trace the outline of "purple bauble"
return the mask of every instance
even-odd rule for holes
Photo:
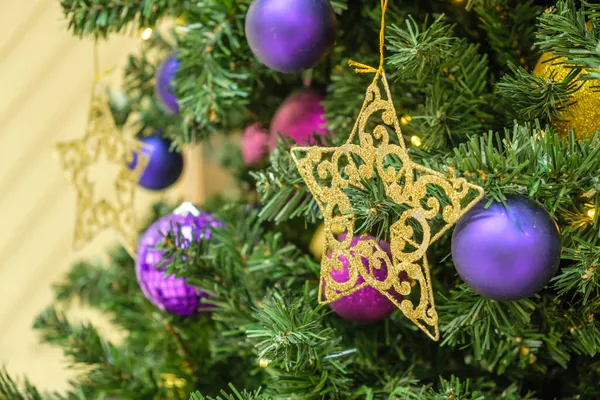
[[[176,73],[180,65],[180,61],[171,55],[161,63],[156,72],[155,85],[155,92],[156,96],[165,110],[166,111],[171,114],[179,114],[179,107],[177,99],[173,92],[173,82]]]
[[[367,286],[353,293],[331,303],[330,306],[337,314],[347,320],[358,322],[374,322],[382,320],[390,316],[397,308],[394,303],[376,289],[369,286]],[[331,278],[337,282],[341,283],[349,280],[349,260],[344,256],[338,256],[344,268],[340,270],[333,269],[331,273]],[[372,272],[375,278],[382,281],[387,277],[387,266],[384,262],[381,269],[372,268]],[[370,236],[354,237],[350,244],[351,248],[361,241],[368,240],[378,240]],[[387,253],[388,257],[392,259],[389,243],[382,241],[378,242],[380,248]],[[365,257],[360,257],[364,265],[369,269],[369,260]],[[361,275],[356,282],[357,286],[363,283],[364,279]],[[395,292],[394,296],[400,303],[403,297]],[[343,235],[339,238],[343,241]]]
[[[162,190],[167,188],[174,184],[180,177],[183,171],[183,167],[184,163],[182,153],[170,150],[171,142],[161,137],[160,132],[156,132],[150,136],[141,138],[138,140],[143,143],[142,152],[149,157],[149,162],[139,181],[139,185],[150,190]],[[138,156],[137,152],[133,152],[132,162],[128,164],[129,168],[133,170],[136,166],[138,161]]]
[[[266,65],[276,71],[287,73],[297,73],[313,67],[319,63],[327,56],[334,46],[336,33],[336,21],[334,12],[328,0],[254,0],[249,9],[246,17],[245,30],[249,45],[255,55]]]
[[[542,289],[554,275],[559,265],[561,250],[561,244],[558,229],[553,219],[543,207],[531,199],[521,196],[508,196],[506,202],[508,209],[501,202],[494,202],[486,209],[486,200],[480,202],[459,220],[452,238],[452,255],[457,271],[466,284],[478,293],[493,300],[506,301],[519,300],[533,295]]]
[[[202,303],[200,299],[209,297],[201,290],[187,284],[184,278],[179,278],[174,275],[167,275],[163,269],[156,268],[165,253],[157,248],[173,225],[175,232],[179,232],[188,240],[208,239],[210,235],[210,228],[221,225],[212,215],[202,212],[199,216],[170,214],[157,220],[145,231],[140,240],[137,252],[136,273],[138,282],[146,298],[160,309],[180,315],[190,315],[201,309],[208,309],[212,307]]]

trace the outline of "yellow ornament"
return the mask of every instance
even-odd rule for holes
[[[148,162],[148,158],[142,150],[143,144],[135,139],[126,138],[117,128],[108,104],[106,93],[95,86],[90,105],[86,135],[81,139],[57,144],[56,148],[62,168],[77,191],[76,220],[74,236],[74,247],[77,249],[92,240],[97,233],[107,228],[112,228],[119,233],[124,247],[133,256],[135,252],[138,231],[135,223],[134,204],[134,195],[137,184]],[[94,184],[89,178],[90,168],[98,161],[101,156],[106,158],[109,163],[118,165],[121,169],[115,182],[116,202],[110,202],[104,198],[97,198],[94,192]],[[139,155],[135,169],[128,169],[128,162],[132,162],[133,150]]]
[[[321,260],[323,254],[323,250],[325,239],[325,225],[321,224],[315,231],[311,240],[309,247],[309,249],[313,255],[317,260]],[[332,226],[332,234],[338,235],[344,232],[340,227]]]
[[[310,243],[309,248],[314,257],[319,261],[322,257],[323,253],[323,249],[325,238],[324,224],[321,224],[315,231],[312,238]]]
[[[594,90],[593,86],[595,86],[599,83],[592,81],[583,81],[581,86],[568,100],[569,105],[560,115],[561,120],[554,123],[554,125],[561,137],[566,136],[570,129],[575,129],[577,137],[580,138],[586,133],[592,135],[595,131],[600,130],[600,92]],[[533,72],[535,76],[550,80],[551,74],[555,72],[554,81],[559,82],[563,80],[568,75],[571,70],[563,65],[553,65],[562,59],[557,59],[550,61],[553,56],[551,53],[545,53],[540,58]],[[583,75],[587,73],[586,70],[582,70]]]
[[[324,217],[324,244],[322,252],[319,303],[326,304],[347,296],[367,286],[375,288],[399,308],[405,315],[434,340],[439,340],[438,316],[435,306],[426,254],[428,247],[453,225],[465,213],[483,197],[483,189],[469,183],[464,178],[451,178],[415,163],[410,159],[405,146],[383,66],[384,17],[388,0],[382,0],[382,22],[380,38],[380,66],[376,68],[350,61],[350,65],[357,66],[360,73],[375,73],[375,77],[367,89],[365,99],[355,125],[346,143],[339,147],[296,147],[292,149],[292,156],[303,179],[317,202]],[[406,210],[390,228],[391,259],[375,240],[363,240],[350,247],[355,234],[355,216],[351,213],[353,206],[343,189],[351,186],[363,190],[365,180],[382,180],[387,196],[395,202],[405,206]],[[331,277],[332,271],[344,268],[340,257],[348,259],[349,280],[339,283]],[[382,268],[384,263],[387,267],[387,275],[383,281],[376,277],[373,270]],[[341,241],[331,230],[334,225],[340,226],[346,234]],[[413,288],[412,281],[418,288],[418,296],[408,298]],[[363,257],[369,260],[368,269],[362,261]],[[391,140],[395,133],[398,144]],[[361,276],[365,282],[356,284]],[[395,293],[404,296],[400,301]]]

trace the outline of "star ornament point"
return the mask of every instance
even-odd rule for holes
[[[384,71],[379,71],[367,89],[364,102],[353,129],[346,143],[338,147],[294,147],[291,152],[300,174],[317,202],[324,218],[325,240],[321,264],[319,302],[326,305],[368,286],[373,287],[395,304],[402,313],[434,340],[439,340],[438,316],[435,306],[429,266],[426,255],[427,249],[449,229],[473,206],[483,197],[484,189],[468,182],[463,178],[452,178],[413,162],[406,149]],[[405,210],[391,226],[389,231],[391,259],[376,240],[363,240],[350,247],[355,236],[356,217],[352,212],[353,205],[344,189],[350,188],[365,189],[363,182],[376,179],[383,185],[386,196]],[[342,259],[348,260],[348,279],[342,282],[332,279],[332,271],[343,269]],[[388,270],[384,278],[373,271],[384,267]],[[346,235],[336,236],[334,226]],[[397,141],[391,140],[391,135],[396,135]]]
[[[137,227],[135,222],[134,203],[135,192],[138,182],[148,163],[147,150],[142,143],[132,138],[127,138],[116,126],[104,91],[95,92],[90,105],[86,134],[83,138],[56,144],[56,151],[60,164],[65,174],[76,190],[77,194],[75,231],[74,232],[74,248],[79,249],[93,239],[100,231],[111,228],[118,233],[124,247],[132,256],[135,252],[137,237]],[[120,167],[115,183],[116,200],[111,201],[98,195],[94,189],[94,182],[90,180],[90,170],[101,158]],[[129,164],[134,162],[134,166],[129,169]],[[134,151],[137,155],[134,161]]]

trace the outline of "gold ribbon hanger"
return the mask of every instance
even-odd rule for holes
[[[321,264],[319,299],[320,304],[331,303],[368,286],[373,287],[386,297],[433,340],[439,340],[439,327],[426,252],[430,245],[449,229],[463,215],[483,197],[484,189],[468,182],[463,178],[452,178],[413,162],[407,152],[384,70],[384,47],[385,15],[389,0],[381,0],[380,65],[376,68],[350,60],[348,65],[356,67],[356,73],[374,73],[375,77],[367,89],[362,108],[346,143],[339,147],[295,147],[290,151],[300,174],[314,197],[324,217],[325,239]],[[354,232],[356,220],[351,202],[344,189],[352,187],[365,191],[364,181],[382,181],[387,197],[396,203],[405,206],[405,210],[391,226],[389,230],[391,257],[381,248],[377,240],[367,239],[351,245],[353,239],[358,236]],[[332,271],[344,269],[341,259],[347,259],[349,278],[341,283],[332,278]],[[387,271],[383,279],[374,272],[385,267]],[[334,227],[343,231],[345,236],[334,235]],[[389,136],[396,134],[397,144]],[[367,266],[361,261],[367,258]]]

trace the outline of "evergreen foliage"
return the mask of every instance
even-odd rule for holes
[[[134,262],[122,249],[110,249],[108,263],[80,261],[55,288],[57,303],[42,312],[35,323],[43,341],[62,347],[71,365],[87,366],[66,394],[41,393],[27,380],[17,380],[0,369],[0,399],[91,399],[95,398],[223,400],[402,399],[600,399],[600,322],[600,138],[595,134],[579,139],[573,133],[561,139],[552,126],[585,80],[600,80],[600,6],[593,1],[545,0],[389,1],[385,67],[407,145],[417,135],[422,144],[408,147],[412,160],[447,175],[460,176],[486,188],[486,199],[504,201],[509,194],[522,194],[542,203],[559,225],[563,251],[560,270],[544,290],[528,299],[502,303],[479,296],[459,280],[450,257],[450,235],[446,235],[428,251],[442,334],[440,343],[432,342],[398,312],[384,322],[361,325],[346,322],[317,302],[319,263],[308,254],[308,242],[322,216],[289,155],[290,139],[281,139],[266,163],[250,170],[226,147],[227,164],[245,189],[237,199],[218,200],[204,206],[225,224],[213,229],[210,239],[187,241],[184,248],[173,245],[186,240],[170,231],[162,242],[164,268],[208,292],[213,310],[187,319],[156,310],[143,296],[136,281]],[[61,0],[71,33],[95,39],[157,24],[163,18],[179,18],[173,33],[156,33],[126,65],[124,87],[128,102],[112,108],[119,122],[133,115],[142,135],[160,128],[180,146],[205,140],[217,135],[233,135],[254,121],[267,125],[281,101],[307,80],[328,90],[324,105],[331,135],[325,139],[325,145],[340,145],[350,133],[370,79],[347,68],[348,58],[375,65],[380,15],[376,0],[331,0],[340,25],[335,50],[322,64],[299,75],[281,75],[261,65],[251,52],[244,36],[244,19],[251,0]],[[385,196],[381,180],[373,179],[363,189],[349,189],[359,234],[368,233],[384,239],[403,209]],[[164,115],[153,97],[152,79],[159,59],[175,51],[182,64],[175,81],[182,112],[179,116]],[[105,340],[92,324],[71,322],[61,309],[74,299],[106,313],[125,338],[116,344]],[[536,77],[530,72],[541,54],[549,52],[573,71],[561,83]],[[156,204],[148,222],[173,210],[171,205]],[[261,204],[252,204],[258,192]]]

